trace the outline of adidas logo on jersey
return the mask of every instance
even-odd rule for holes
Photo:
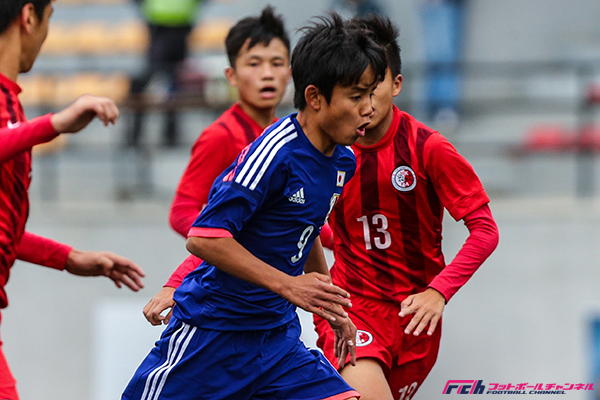
[[[300,188],[297,192],[287,199],[291,202],[301,204],[305,204],[304,189],[305,188]]]

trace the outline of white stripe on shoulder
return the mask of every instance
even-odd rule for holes
[[[351,146],[345,146],[346,148],[352,152],[352,154],[356,155],[355,154],[355,153]]]
[[[264,152],[268,152],[268,149],[272,146],[271,142],[278,139],[281,132],[294,126],[290,118],[288,118],[280,124],[277,128],[272,131],[268,133],[256,150],[251,154],[244,164],[243,168],[237,176],[235,180],[236,183],[241,184],[244,178],[248,172],[255,162],[258,157],[259,159],[257,162],[259,165],[262,160],[265,157],[260,155]],[[250,177],[248,180],[252,178]]]
[[[262,178],[265,172],[275,156],[281,147],[292,140],[298,137],[298,132],[293,132],[293,133],[283,138],[283,140],[280,140],[270,153],[268,158],[263,165],[260,171],[253,182],[249,189],[254,190]]]
[[[287,139],[291,136],[297,137],[297,133],[295,131],[295,127],[292,125],[282,131],[272,140],[270,142],[261,153],[257,160],[253,164],[252,168],[242,183],[242,185],[247,187],[249,183],[252,178],[256,173],[261,164],[267,157],[267,160],[271,160],[274,156],[273,152],[277,150],[281,147],[280,143],[286,144],[289,140]],[[262,171],[264,171],[264,163],[263,167]]]

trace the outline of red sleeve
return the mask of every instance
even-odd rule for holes
[[[55,269],[62,270],[66,267],[68,256],[72,249],[72,247],[52,240],[47,238],[36,235],[26,231],[23,235],[17,247],[17,258],[21,260]]]
[[[178,288],[187,274],[194,270],[199,266],[202,261],[203,260],[194,255],[190,255],[183,261],[170,277],[166,284],[164,285],[169,287]]]
[[[188,233],[193,223],[198,216],[205,204],[202,204],[196,199],[180,193],[176,193],[170,210],[169,221],[171,226],[174,230],[185,238],[187,238]]]
[[[211,125],[200,136],[193,146],[190,160],[177,188],[176,192],[189,198],[195,199],[201,208],[207,203],[209,191],[214,181],[235,159],[238,153],[232,154],[233,140],[229,132],[217,125]]]
[[[432,281],[429,286],[438,291],[449,301],[454,294],[466,283],[497,246],[499,239],[498,229],[488,205],[486,204],[464,217],[464,221],[470,233],[462,247],[452,262],[443,269]]]
[[[55,138],[57,134],[50,121],[51,113],[26,122],[20,122],[15,128],[0,128],[0,143],[3,143],[0,147],[0,163],[7,161],[16,155],[26,150],[30,149],[35,145],[47,142]]]
[[[322,227],[320,235],[321,242],[323,247],[333,250],[334,246],[334,236],[332,228],[330,227],[329,223],[327,223]]]
[[[471,166],[441,134],[435,132],[425,142],[423,153],[424,167],[439,197],[442,204],[456,221],[462,219],[468,214],[490,201],[479,179]]]

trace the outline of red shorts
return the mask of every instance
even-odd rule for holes
[[[357,358],[373,358],[378,360],[381,364],[395,399],[411,398],[428,375],[436,361],[441,337],[441,320],[432,336],[422,333],[418,336],[404,334],[404,330],[413,316],[399,317],[400,308],[399,304],[368,299],[352,295],[352,308],[346,310],[357,328],[356,352]],[[334,366],[338,366],[338,361],[334,354],[334,334],[328,322],[315,315],[315,324],[318,335],[317,345],[323,350],[325,356]],[[348,356],[346,363],[350,362]]]
[[[2,346],[2,342],[0,340],[0,400],[19,400],[19,398],[16,389],[16,381],[13,376],[11,372],[3,352]],[[1,313],[0,318],[1,320]]]

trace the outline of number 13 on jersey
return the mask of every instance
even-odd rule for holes
[[[383,250],[389,248],[392,242],[390,233],[387,231],[388,227],[388,221],[386,216],[382,214],[374,214],[371,220],[365,215],[356,219],[363,224],[363,231],[366,250],[372,250],[372,241],[377,249]],[[382,235],[375,237],[371,241],[371,225],[375,230]]]

